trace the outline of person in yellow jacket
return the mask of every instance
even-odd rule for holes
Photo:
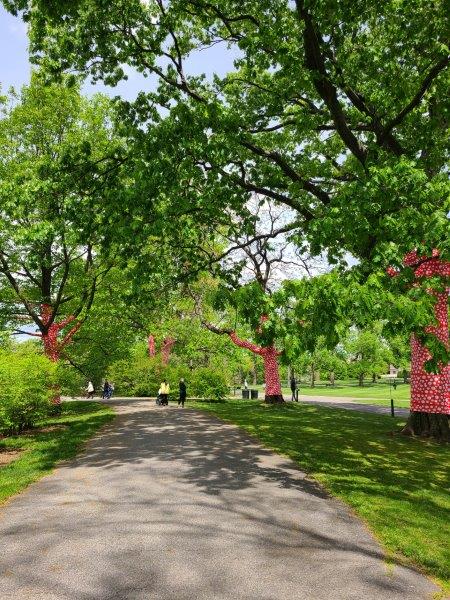
[[[165,379],[161,384],[160,388],[161,404],[165,404],[168,405],[168,396],[170,392],[170,387],[167,381]]]

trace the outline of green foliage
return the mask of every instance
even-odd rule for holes
[[[206,2],[171,2],[165,4],[128,0],[112,4],[99,0],[80,0],[75,3],[22,0],[2,0],[11,11],[24,10],[23,17],[31,26],[31,53],[51,78],[74,70],[113,85],[127,77],[124,64],[158,80],[157,90],[141,92],[134,103],[122,102],[121,115],[128,136],[136,138],[155,170],[142,158],[142,169],[147,175],[147,186],[157,190],[158,182],[175,191],[176,202],[192,200],[217,213],[221,205],[242,209],[251,191],[273,198],[298,212],[299,228],[306,231],[314,251],[328,250],[331,260],[341,260],[344,249],[361,259],[361,268],[382,271],[390,262],[397,261],[415,245],[438,246],[449,258],[448,213],[448,178],[446,174],[448,48],[446,38],[447,8],[445,2],[387,0],[381,4],[360,0],[351,3],[326,0],[321,3],[247,0],[244,5],[228,0],[221,2],[220,11]],[[220,42],[226,43],[235,62],[226,76],[190,73],[188,57]],[[163,118],[157,106],[163,106],[168,116]],[[150,123],[145,136],[141,130]]]
[[[345,344],[345,348],[349,356],[350,362],[348,372],[358,378],[361,386],[363,384],[363,380],[366,375],[378,375],[387,372],[388,366],[393,360],[393,356],[385,340],[380,337],[380,327],[375,326],[370,329],[359,331],[351,330]]]
[[[202,367],[193,371],[187,380],[188,390],[188,395],[218,401],[222,400],[229,395],[229,382],[226,376],[222,371],[213,369],[206,367]]]
[[[166,378],[171,388],[170,396],[174,398],[178,397],[178,384],[180,379],[184,378],[186,383],[188,396],[217,399],[221,399],[227,395],[229,388],[229,380],[221,369],[209,367],[200,367],[190,370],[186,365],[174,363],[164,366],[160,357],[150,358],[137,352],[129,359],[117,361],[110,366],[107,373],[107,379],[115,384],[115,393],[120,396],[156,397],[161,383]]]
[[[20,94],[12,93],[2,112],[0,120],[0,259],[0,320],[12,328],[19,328],[29,323],[46,333],[41,310],[44,303],[51,306],[53,318],[58,321],[61,316],[73,315],[82,320],[88,312],[96,291],[108,269],[108,261],[99,249],[104,236],[100,221],[101,207],[112,190],[116,189],[120,170],[121,147],[111,127],[111,102],[100,94],[88,100],[82,97],[77,86],[52,85],[44,86],[37,76],[33,75],[30,85],[23,87]]]
[[[26,351],[20,347],[12,351],[0,350],[0,432],[9,434],[22,431],[24,429],[32,426],[38,421],[49,415],[52,407],[51,399],[52,395],[51,387],[55,382],[55,365],[42,355],[34,351]]]
[[[79,396],[85,394],[87,379],[80,371],[76,369],[70,364],[60,360],[57,364],[56,375],[59,388],[62,396]]]
[[[149,357],[141,356],[128,359],[123,359],[115,362],[108,368],[107,375],[107,379],[115,384],[115,393],[120,396],[156,396],[162,379],[162,365],[159,359],[150,359]]]

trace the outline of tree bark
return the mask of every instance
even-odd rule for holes
[[[364,383],[364,373],[360,373],[358,377],[358,383],[359,387],[363,387]]]
[[[167,366],[170,360],[170,357],[172,349],[176,341],[173,337],[168,337],[163,340],[163,344],[161,350],[162,358],[162,362],[163,366]]]
[[[255,354],[260,355],[263,359],[265,383],[266,387],[265,392],[265,402],[270,403],[283,403],[284,399],[282,393],[279,372],[278,356],[280,354],[273,345],[269,346],[259,346],[248,341],[239,338],[234,331],[228,332],[228,334],[233,342],[238,346],[249,350]]]
[[[265,380],[266,387],[265,392],[265,402],[273,404],[276,403],[283,403],[284,399],[282,393],[279,373],[278,354],[275,347],[271,346],[262,349],[264,352],[263,356]]]
[[[311,365],[311,387],[314,388],[315,386],[315,365],[313,362]]]
[[[52,307],[48,304],[41,305],[41,314],[42,322],[45,328],[44,332],[41,335],[44,347],[44,354],[53,362],[58,362],[62,351],[70,342],[75,334],[81,326],[81,322],[77,322],[61,340],[58,340],[58,336],[62,329],[75,320],[75,317],[70,316],[57,324],[54,320],[54,316],[52,312]],[[60,386],[53,386],[53,396],[52,401],[54,405],[61,405]]]
[[[423,346],[416,335],[411,335],[411,413],[403,432],[407,435],[417,435],[433,437],[438,440],[449,441],[450,389],[450,364],[442,364],[437,374],[427,372],[424,365],[432,357],[427,348]],[[442,278],[443,282],[450,276],[450,262],[439,259],[439,250],[434,249],[431,256],[419,256],[416,250],[412,250],[403,258],[403,264],[414,269],[415,279],[419,281],[437,277]],[[433,335],[448,348],[449,341],[448,320],[448,296],[449,288],[445,287],[445,291],[428,290],[436,299],[434,310],[437,325],[431,325],[425,328],[425,332]],[[387,271],[391,277],[396,277],[400,273],[390,266]]]
[[[418,411],[410,412],[410,415],[406,424],[402,431],[403,435],[415,435],[423,437],[431,437],[437,440],[445,442],[450,442],[450,437],[449,416],[445,414],[420,412]]]
[[[148,337],[148,348],[149,356],[151,357],[155,357],[156,355],[156,351],[155,340],[154,336],[150,334]]]

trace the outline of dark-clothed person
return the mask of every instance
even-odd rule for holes
[[[292,401],[298,401],[297,382],[294,376],[292,376],[290,382],[290,386],[292,394]]]
[[[182,405],[183,408],[186,398],[187,392],[186,385],[183,378],[180,380],[179,387],[179,395],[178,406]]]

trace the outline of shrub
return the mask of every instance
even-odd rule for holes
[[[51,398],[55,391],[51,387],[55,385],[55,365],[44,356],[34,351],[25,351],[19,347],[12,351],[0,351],[0,433],[11,434],[19,432],[26,428],[33,426],[36,422],[48,416],[52,408]]]
[[[110,366],[107,373],[108,380],[114,383],[115,389],[115,393],[120,396],[156,396],[161,382],[161,376],[162,367],[160,362],[157,358],[151,359],[147,357],[142,357],[138,356],[129,360],[123,360],[117,361]]]
[[[203,367],[195,370],[191,375],[191,379],[188,383],[188,395],[219,401],[224,399],[228,395],[229,389],[228,382],[224,375],[221,371],[215,370],[208,367]]]
[[[178,394],[178,384],[181,377],[186,380],[188,396],[199,397],[218,400],[223,399],[228,393],[229,385],[222,371],[208,367],[202,367],[191,371],[184,365],[171,364],[167,366],[163,366],[159,357],[151,358],[137,356],[129,360],[121,360],[112,364],[108,370],[107,377],[115,386],[116,394],[124,396],[151,397],[156,396],[162,380],[166,379],[170,385],[172,398],[176,398]]]
[[[66,396],[74,396],[76,397],[85,394],[86,382],[88,378],[77,370],[71,365],[60,361],[57,365],[57,382],[60,387],[61,395]]]

